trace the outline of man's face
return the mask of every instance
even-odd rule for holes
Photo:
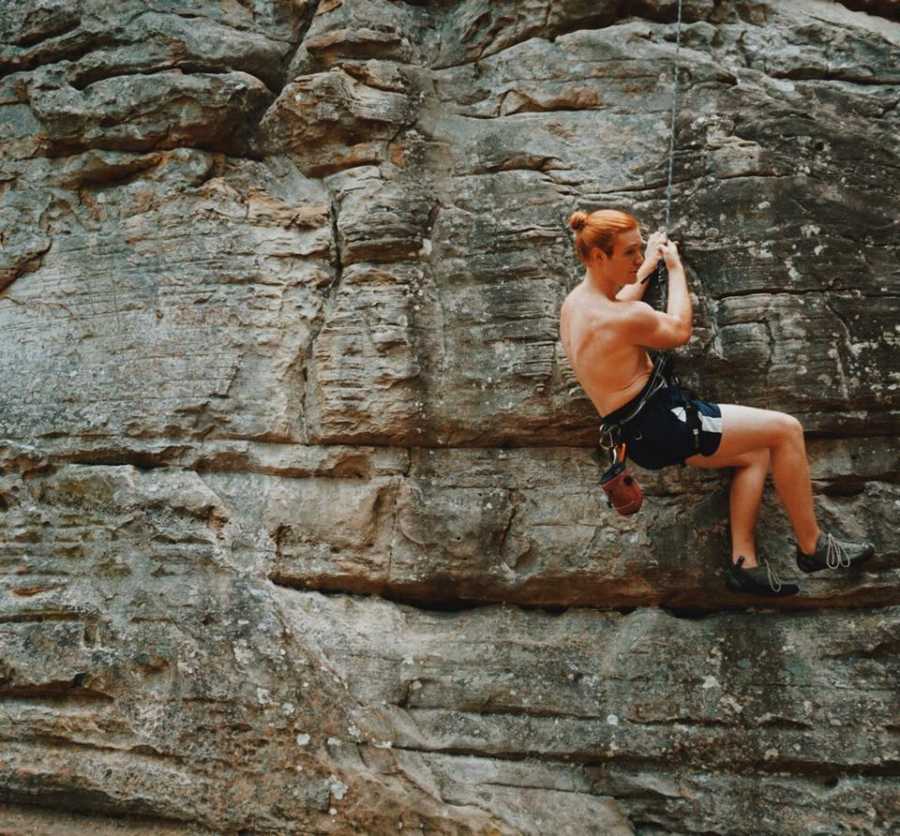
[[[637,271],[644,259],[643,250],[644,250],[642,237],[639,229],[634,229],[619,234],[615,241],[612,257],[607,260],[608,275],[616,281],[623,284],[633,283],[636,279]]]

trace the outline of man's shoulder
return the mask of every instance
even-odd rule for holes
[[[568,292],[563,301],[562,306],[563,309],[568,309],[574,301],[578,299],[581,294],[581,285],[579,284],[574,287]]]
[[[561,318],[566,318],[576,310],[588,320],[605,323],[616,322],[639,315],[643,312],[652,311],[651,307],[646,303],[639,300],[617,301],[609,301],[592,294],[584,292],[580,285],[569,292],[563,301],[560,312]]]
[[[656,316],[656,312],[652,306],[641,300],[628,300],[616,304],[615,315],[609,318],[610,327],[614,328],[619,337],[629,344],[638,342],[634,339],[636,333],[641,333],[649,327],[651,327],[652,321]]]

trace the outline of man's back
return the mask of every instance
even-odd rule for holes
[[[612,301],[580,284],[571,292],[563,303],[560,315],[560,334],[563,347],[577,379],[602,417],[628,402],[640,392],[652,372],[652,362],[644,347],[631,342],[628,338],[635,315],[635,305],[644,303]]]

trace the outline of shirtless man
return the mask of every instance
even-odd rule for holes
[[[622,426],[628,457],[642,467],[654,469],[681,463],[704,469],[735,468],[730,493],[732,559],[725,576],[729,587],[736,591],[769,596],[796,594],[798,586],[781,583],[769,565],[758,565],[754,534],[767,474],[771,469],[776,490],[797,536],[797,566],[804,572],[854,567],[874,554],[874,545],[843,542],[821,531],[816,521],[803,429],[798,419],[781,412],[691,399],[701,421],[699,453],[695,451],[677,386],[670,382],[655,391],[638,414]],[[576,377],[607,425],[629,415],[652,380],[653,364],[645,349],[669,350],[688,343],[692,333],[692,307],[685,274],[676,245],[661,231],[650,235],[645,258],[639,222],[632,215],[611,209],[591,213],[575,212],[569,222],[576,235],[576,252],[587,269],[583,281],[570,292],[561,308],[560,338]],[[669,274],[667,313],[657,312],[641,300],[646,286],[643,280],[653,272],[662,256]]]

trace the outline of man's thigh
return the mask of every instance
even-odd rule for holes
[[[757,462],[800,424],[796,419],[786,413],[732,404],[719,404],[722,416],[722,436],[717,450],[711,456],[695,455],[685,459],[686,463],[694,467],[711,469],[742,466]]]

